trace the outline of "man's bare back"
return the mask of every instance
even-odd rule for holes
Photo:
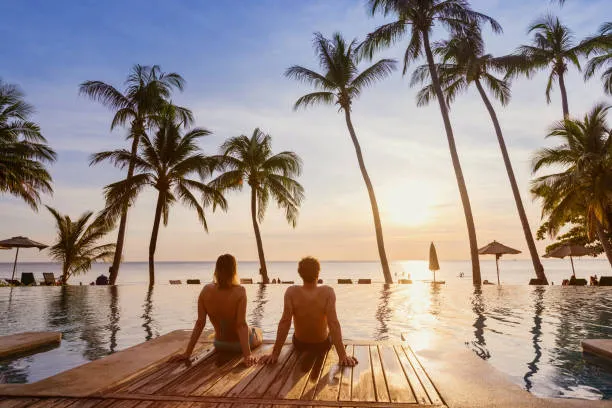
[[[325,341],[329,336],[327,313],[327,309],[334,290],[328,286],[316,286],[312,287],[298,286],[292,286],[286,290],[286,295],[289,299],[293,312],[294,335],[300,341],[308,343],[319,343]]]

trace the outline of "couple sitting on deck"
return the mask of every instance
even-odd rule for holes
[[[278,326],[276,341],[272,353],[261,357],[259,362],[267,364],[276,363],[291,326],[292,318],[294,323],[293,345],[296,349],[323,352],[328,350],[333,343],[338,354],[340,365],[354,366],[357,362],[355,358],[347,355],[343,344],[340,324],[337,317],[335,304],[336,300],[334,290],[330,287],[317,285],[320,268],[319,262],[315,258],[307,257],[298,262],[298,272],[303,281],[303,285],[290,286],[285,292],[283,314]],[[198,301],[198,317],[193,329],[192,335],[185,352],[174,357],[172,361],[184,361],[188,363],[194,348],[201,334],[208,316],[215,330],[214,346],[216,350],[242,353],[245,365],[250,366],[258,362],[251,350],[263,344],[262,333],[259,328],[249,328],[246,322],[246,310],[247,298],[245,288],[238,284],[236,259],[231,255],[226,254],[219,257],[216,263],[213,283],[206,285],[200,293]]]

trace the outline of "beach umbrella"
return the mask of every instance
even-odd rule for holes
[[[436,281],[435,276],[435,272],[440,269],[437,255],[435,247],[433,243],[433,241],[430,245],[429,258],[429,270],[433,272],[434,276],[434,284]]]
[[[495,255],[498,285],[500,284],[499,271],[499,260],[503,254],[518,254],[522,252],[520,251],[504,245],[494,240],[494,241],[486,245],[478,250],[478,253],[481,254]]]
[[[16,252],[11,280],[14,280],[14,278],[18,256],[20,248],[37,248],[40,250],[47,248],[47,245],[34,241],[26,237],[20,236],[12,237],[12,238],[0,241],[0,247],[7,248],[16,248]]]
[[[579,256],[589,255],[593,254],[593,250],[585,247],[581,245],[562,245],[552,250],[542,257],[549,258],[553,257],[556,258],[563,258],[569,255],[572,268],[572,272],[574,277],[576,276],[574,267],[573,258],[574,256],[581,257]]]

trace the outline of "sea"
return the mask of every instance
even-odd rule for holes
[[[394,279],[411,278],[412,284],[384,284],[379,262],[322,262],[321,278],[336,290],[338,311],[344,337],[350,339],[399,340],[404,332],[408,335],[414,350],[424,349],[434,336],[443,339],[450,346],[461,348],[486,361],[517,385],[537,396],[561,398],[612,399],[612,366],[605,361],[582,353],[580,341],[586,338],[612,338],[612,287],[567,287],[559,284],[571,275],[570,260],[542,260],[551,286],[528,286],[527,282],[534,276],[530,260],[501,259],[499,286],[494,259],[481,261],[482,277],[495,284],[474,288],[471,281],[469,261],[442,262],[435,278],[446,282],[435,286],[429,283],[433,278],[426,261],[394,261],[391,266]],[[68,287],[0,287],[0,335],[33,330],[50,330],[63,332],[61,346],[35,354],[0,360],[0,381],[28,384],[178,329],[191,329],[197,313],[196,300],[202,285],[212,280],[213,262],[161,262],[156,264],[156,284],[152,290],[148,288],[148,264],[143,262],[127,262],[122,265],[117,286],[90,286],[97,276],[108,273],[108,264],[96,264],[88,274],[72,277]],[[266,338],[273,339],[282,310],[282,300],[287,284],[247,285],[249,325],[261,327]],[[577,277],[612,275],[610,265],[604,260],[584,258],[573,260]],[[298,283],[297,262],[268,262],[269,277]],[[52,272],[59,276],[60,266],[52,263],[18,263],[17,276],[22,272],[33,272],[37,280],[42,280],[42,272]],[[259,280],[257,262],[239,262],[239,277]],[[337,285],[338,278],[371,279],[371,284]],[[12,264],[1,263],[0,278],[12,275]],[[201,279],[201,285],[185,285],[186,279]],[[168,280],[182,280],[183,285],[170,285]]]

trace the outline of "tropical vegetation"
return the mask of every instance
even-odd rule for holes
[[[441,41],[433,45],[433,53],[441,58],[436,67],[447,106],[453,102],[458,94],[465,91],[471,86],[475,86],[491,118],[503,159],[528,248],[537,277],[542,284],[547,282],[523,204],[502,131],[496,112],[485,89],[504,106],[508,104],[511,96],[510,84],[507,80],[494,76],[500,72],[505,73],[508,65],[512,63],[515,58],[509,57],[496,58],[484,52],[484,44],[479,27],[473,26],[469,30],[456,34],[449,40]],[[413,84],[427,82],[426,86],[417,94],[417,105],[424,105],[437,96],[431,81],[430,71],[428,65],[422,65],[414,71],[411,82]]]
[[[548,136],[560,139],[562,144],[556,147],[540,149],[535,155],[533,161],[533,172],[552,168],[555,172],[537,177],[532,181],[532,193],[542,201],[542,214],[547,220],[547,231],[554,236],[562,226],[574,220],[576,216],[583,215],[588,238],[596,236],[599,240],[610,263],[612,266],[612,244],[609,239],[611,202],[610,195],[612,188],[612,131],[606,122],[606,115],[610,107],[599,103],[581,120],[564,119],[553,126]]]
[[[113,258],[115,244],[100,244],[99,241],[114,227],[100,218],[92,218],[93,212],[89,211],[84,213],[74,221],[67,215],[62,214],[51,206],[46,206],[56,221],[57,234],[55,243],[48,248],[52,259],[60,263],[62,270],[61,281],[63,285],[67,284],[70,277],[88,272],[94,262],[103,261],[108,261]]]
[[[184,129],[186,123],[177,116],[174,107],[169,107],[163,115],[155,119],[157,126],[152,137],[145,133],[141,134],[139,148],[136,155],[132,155],[130,151],[123,149],[95,153],[91,159],[91,165],[104,161],[109,161],[119,168],[124,168],[133,163],[135,171],[132,177],[105,186],[105,195],[108,211],[119,212],[125,204],[132,205],[141,191],[148,187],[152,187],[158,192],[149,249],[149,286],[155,285],[155,255],[160,223],[168,226],[170,209],[178,200],[195,211],[205,231],[209,231],[204,210],[208,205],[226,210],[227,204],[221,192],[209,184],[205,183],[205,179],[211,175],[215,167],[214,159],[203,154],[198,144],[200,138],[210,134],[208,130],[202,128]]]
[[[48,144],[41,132],[40,126],[29,119],[35,109],[24,100],[24,94],[17,85],[2,82],[0,78],[0,193],[6,193],[18,197],[24,201],[36,211],[41,201],[41,194],[52,194],[52,178],[46,166],[56,160],[56,153]]]
[[[585,47],[587,55],[595,54],[588,62],[584,71],[585,80],[590,79],[598,71],[603,71],[601,74],[601,79],[603,83],[604,90],[608,95],[612,95],[612,22],[606,22],[601,26],[597,35],[587,38],[584,42],[583,46]]]
[[[210,184],[216,191],[241,190],[246,180],[251,190],[250,205],[251,215],[256,241],[260,267],[260,272],[263,283],[269,283],[269,280],[259,225],[263,220],[270,199],[275,200],[279,208],[284,208],[286,221],[295,228],[299,213],[299,208],[304,197],[304,190],[300,183],[296,181],[295,177],[300,175],[302,168],[302,161],[296,153],[289,151],[284,151],[275,154],[272,150],[272,137],[256,128],[250,137],[243,135],[230,138],[223,143],[221,147],[222,156],[215,157],[221,172]]]
[[[140,140],[145,134],[146,128],[150,126],[152,118],[158,116],[170,102],[173,89],[183,90],[184,80],[178,73],[164,73],[158,65],[148,66],[134,65],[125,82],[125,88],[123,92],[113,86],[101,81],[87,81],[80,84],[79,92],[99,102],[115,112],[111,125],[111,130],[118,126],[129,125],[129,137],[132,141],[131,152],[132,157],[136,157]],[[114,211],[103,211],[102,215],[110,222],[114,222],[116,217],[120,217],[115,254],[111,268],[109,280],[111,285],[116,283],[122,256],[127,223],[128,203],[126,202]],[[193,120],[191,111],[175,105],[174,110],[176,115],[186,124],[190,124]],[[126,183],[129,183],[133,176],[136,162],[130,161],[127,167]]]
[[[314,87],[316,91],[302,96],[295,102],[294,109],[305,108],[318,104],[338,106],[339,111],[343,111],[347,127],[357,156],[358,164],[368,192],[374,221],[378,250],[386,284],[393,282],[385,249],[381,222],[378,205],[372,183],[366,168],[361,148],[351,119],[351,106],[354,100],[361,95],[364,88],[372,86],[378,81],[390,75],[395,68],[396,62],[390,59],[382,59],[361,71],[358,70],[359,56],[357,52],[357,40],[347,43],[340,33],[335,33],[331,40],[326,38],[318,32],[314,36],[314,46],[322,73],[300,66],[293,66],[287,69],[285,76],[308,84]]]

